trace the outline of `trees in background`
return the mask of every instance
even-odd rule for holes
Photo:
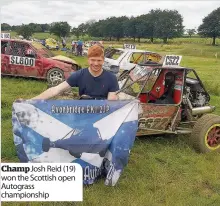
[[[210,13],[210,14],[203,19],[203,23],[199,26],[198,31],[199,34],[204,37],[211,37],[213,40],[212,45],[215,45],[216,43],[216,38],[219,37],[220,37],[220,7],[218,8]]]
[[[191,39],[192,35],[195,35],[196,33],[196,29],[186,29],[186,33],[188,34]]]
[[[137,37],[137,18],[133,17],[129,18],[131,19],[127,19],[124,23],[123,21],[124,37],[129,37],[133,38],[134,42]]]
[[[1,23],[1,31],[17,31],[20,35],[28,37],[34,33],[39,32],[49,32],[54,34],[59,37],[67,37],[70,33],[74,34],[77,38],[87,35],[94,37],[101,38],[106,40],[110,40],[115,39],[119,41],[122,38],[132,38],[135,42],[137,38],[139,43],[141,38],[149,39],[153,43],[154,39],[157,38],[163,39],[163,43],[167,43],[168,39],[176,38],[183,36],[184,30],[183,22],[183,18],[180,13],[176,10],[167,10],[155,9],[146,14],[140,15],[136,17],[128,17],[124,16],[118,17],[113,16],[108,18],[97,21],[93,19],[81,24],[77,27],[72,28],[67,22],[54,22],[50,24],[39,24],[31,23],[27,25],[12,26],[6,23]],[[220,37],[220,8],[218,8],[209,14],[203,19],[203,23],[199,26],[198,30],[198,34],[204,37],[209,37],[213,38],[212,44],[215,45],[216,39],[218,37]],[[187,33],[190,37],[196,33],[196,29],[186,29]]]
[[[50,29],[50,24],[44,24],[43,24],[30,23],[26,25],[29,25],[34,32],[48,32]],[[20,27],[24,24],[21,25],[18,25],[14,26],[16,25],[10,26],[10,25],[6,23],[2,23],[1,26],[1,30],[4,31],[17,31],[19,27]]]
[[[183,35],[183,17],[175,10],[162,10],[158,9],[156,10],[152,10],[147,14],[129,18],[124,16],[120,17],[111,17],[104,20],[101,20],[90,25],[88,30],[88,34],[95,37],[101,37],[110,39],[115,38],[119,41],[121,37],[126,37],[133,38],[134,42],[137,37],[139,43],[141,38],[149,38],[153,43],[154,38],[159,38],[163,39],[164,43],[167,43],[167,40],[175,37],[179,37]]]
[[[164,43],[167,43],[167,40],[170,39],[182,36],[184,32],[183,22],[183,18],[179,13],[177,10],[166,10],[160,11],[162,10],[156,10],[156,14],[154,14],[155,18],[154,23],[155,24],[154,29],[154,37],[162,39]],[[153,12],[155,12],[154,9]]]
[[[80,33],[81,33],[78,28],[79,27],[75,27],[71,29],[73,30],[71,31],[73,35],[74,35],[78,38],[76,39],[79,39]]]
[[[2,23],[1,26],[1,31],[10,31],[11,30],[11,26],[10,25],[6,23]]]
[[[17,31],[16,29],[17,34],[22,36],[26,39],[29,39],[32,35],[34,32],[33,28],[29,25],[26,25],[22,24],[21,26],[17,27]]]
[[[71,28],[71,26],[66,22],[53,22],[50,26],[50,33],[51,33],[61,38],[61,37],[65,37],[69,36]]]
[[[41,28],[41,32],[48,32],[50,29],[50,24],[40,24]]]

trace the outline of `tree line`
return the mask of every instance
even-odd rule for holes
[[[162,39],[165,44],[170,39],[175,38],[183,36],[185,30],[190,37],[197,32],[195,29],[188,29],[184,30],[183,22],[183,18],[180,13],[176,10],[167,10],[155,9],[146,14],[140,15],[136,17],[128,17],[124,16],[118,17],[111,17],[97,21],[95,20],[91,20],[81,24],[77,27],[72,27],[66,22],[54,22],[50,24],[39,24],[31,23],[26,25],[12,26],[6,23],[1,23],[1,31],[15,31],[26,38],[30,37],[33,33],[38,32],[49,32],[59,37],[66,37],[72,34],[79,38],[79,36],[83,36],[88,35],[92,37],[96,37],[111,41],[113,39],[119,40],[122,38],[133,38],[134,42],[137,39],[139,43],[141,38],[149,39],[153,43],[155,38]],[[203,23],[198,27],[198,34],[203,37],[209,37],[213,38],[212,44],[215,45],[216,38],[220,37],[220,7],[214,10],[203,19]]]

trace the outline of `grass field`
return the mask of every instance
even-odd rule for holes
[[[29,206],[76,205],[96,206],[97,205],[112,205],[116,206],[120,205],[143,206],[220,206],[220,154],[215,153],[205,154],[200,154],[195,151],[189,143],[189,136],[184,136],[172,137],[157,136],[137,138],[131,153],[128,165],[125,169],[120,178],[117,186],[113,187],[108,187],[104,186],[104,180],[100,180],[96,184],[84,188],[84,199],[83,203],[5,203],[1,204],[14,206],[19,205]],[[166,54],[179,54],[183,55],[182,65],[190,67],[195,69],[204,83],[211,96],[211,104],[216,106],[216,114],[220,115],[220,47],[214,47],[204,44],[189,44],[176,42],[176,44],[167,45],[151,44],[146,44],[142,43],[136,47]],[[4,78],[2,80],[2,134],[2,151],[1,153],[3,162],[18,162],[13,141],[11,119],[11,110],[13,101],[18,98],[28,99],[42,92],[47,88],[46,82],[29,79],[27,80],[20,78]],[[87,66],[86,58],[82,57],[78,57],[77,59],[83,67]],[[119,45],[116,41],[113,46],[122,46],[122,41]],[[219,53],[218,59],[213,55]],[[61,51],[56,53],[64,54]]]
[[[170,44],[178,44],[176,45],[185,44],[198,44],[211,45],[212,43],[212,38],[201,38],[197,36],[193,36],[190,38],[183,38],[185,37],[179,38],[169,39],[168,42]],[[46,32],[44,33],[37,32],[32,35],[33,38],[42,39],[44,39],[49,37],[57,39],[61,39],[56,36],[52,34]],[[85,41],[87,41],[91,39],[94,40],[102,40],[102,38],[92,38],[87,35],[83,36],[80,36],[79,38]],[[18,37],[17,33],[13,31],[9,32],[7,31],[3,31],[1,32],[9,33],[11,34],[11,38]],[[164,41],[161,39],[156,39],[155,37],[154,42],[154,44],[160,44]],[[133,41],[133,39],[132,38],[128,39],[126,38],[122,38],[121,41],[124,41],[132,43]],[[150,43],[150,40],[148,39],[141,38],[140,41],[142,43]],[[69,41],[71,42],[72,39],[77,40],[76,36],[72,35],[71,34],[68,38]],[[219,45],[220,43],[220,38],[217,38],[216,40],[216,44]],[[138,43],[138,39],[136,39],[135,42]]]

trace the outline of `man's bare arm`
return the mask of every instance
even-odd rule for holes
[[[116,92],[109,92],[108,95],[108,100],[118,100],[118,96],[117,96]]]
[[[71,86],[65,81],[63,82],[58,85],[54,87],[52,87],[43,92],[39,95],[35,97],[31,98],[34,99],[39,99],[46,100],[56,96],[65,91],[71,88]]]

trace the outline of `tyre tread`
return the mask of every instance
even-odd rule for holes
[[[204,147],[201,141],[204,140],[201,137],[202,133],[204,133],[204,129],[207,129],[203,126],[206,125],[208,125],[212,123],[214,121],[219,119],[220,122],[220,116],[213,114],[205,114],[207,115],[203,115],[196,123],[193,128],[193,130],[191,136],[191,140],[194,148],[198,151],[203,152],[201,153],[205,153],[207,152],[207,148],[204,148]]]

